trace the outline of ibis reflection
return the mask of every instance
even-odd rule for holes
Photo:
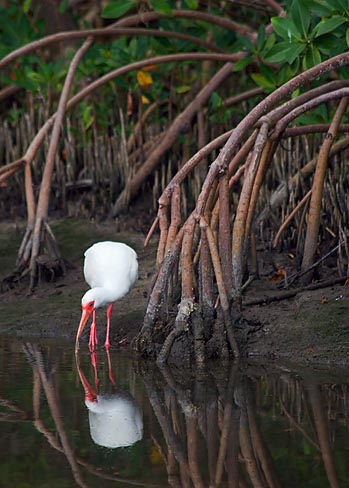
[[[85,403],[88,409],[89,423],[91,438],[97,445],[113,449],[117,448],[130,446],[142,439],[143,433],[143,423],[142,412],[132,395],[128,392],[118,388],[113,374],[109,351],[107,348],[106,352],[108,361],[108,372],[112,393],[100,393],[100,383],[98,375],[98,361],[96,352],[91,352],[91,362],[94,372],[94,387],[89,383],[80,365],[78,353],[76,356],[76,361],[78,373],[85,392]]]

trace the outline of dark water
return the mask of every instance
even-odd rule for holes
[[[135,362],[120,352],[111,352],[109,358],[103,348],[92,358],[83,344],[77,363],[72,346],[23,342],[0,338],[0,488],[34,488],[159,486],[188,487],[349,487],[349,442],[348,423],[349,401],[348,385],[327,376],[297,373],[280,368],[267,373],[264,368],[251,367],[245,372],[233,365],[214,365],[204,372],[183,371],[176,368],[160,370],[153,366]]]

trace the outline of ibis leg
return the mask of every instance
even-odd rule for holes
[[[94,390],[87,380],[80,366],[78,355],[76,355],[76,361],[78,373],[85,392],[85,400],[90,400],[88,401],[93,402],[97,401],[97,391]]]
[[[90,329],[90,334],[89,345],[90,351],[94,351],[98,342],[97,338],[96,325],[96,312],[94,309],[93,313],[93,317]]]
[[[113,373],[112,368],[110,354],[109,349],[107,346],[106,350],[108,362],[108,364],[109,378],[114,387],[117,388],[116,382]]]
[[[97,354],[94,350],[92,353],[91,351],[91,363],[93,367],[94,371],[94,375],[95,385],[98,392],[100,382],[98,377],[97,366]]]
[[[105,343],[105,347],[109,348],[110,346],[110,342],[109,338],[110,334],[110,322],[112,313],[113,305],[112,303],[108,306],[107,311],[107,331]]]

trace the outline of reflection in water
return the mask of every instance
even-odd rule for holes
[[[94,442],[98,445],[109,448],[128,447],[141,439],[143,432],[143,424],[142,413],[135,400],[130,393],[126,391],[118,390],[116,384],[112,370],[109,348],[106,352],[108,359],[109,378],[115,391],[111,394],[100,394],[98,391],[100,382],[98,378],[97,352],[91,353],[91,363],[95,372],[95,382],[96,388],[93,388],[87,380],[80,367],[78,351],[76,354],[76,361],[78,373],[85,392],[85,403],[89,411],[89,423],[91,436]]]
[[[235,364],[214,365],[205,371],[162,368],[146,363],[135,364],[118,353],[111,353],[110,358],[103,350],[98,356],[85,354],[75,360],[74,353],[64,348],[9,342],[0,338],[1,359],[0,366],[0,486],[10,487],[23,485],[52,488],[65,486],[98,487],[150,486],[183,488],[246,487],[260,488],[297,487],[347,487],[349,467],[348,451],[349,399],[348,386],[332,378],[321,380],[319,376],[310,375],[306,377],[284,370],[267,372],[250,368],[246,370]],[[85,393],[85,405],[81,397],[81,383]]]

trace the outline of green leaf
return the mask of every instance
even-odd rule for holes
[[[265,32],[265,28],[263,25],[259,28],[258,32],[257,41],[257,48],[258,52],[262,52],[261,51],[265,42],[266,36]]]
[[[312,45],[310,45],[306,52],[306,53],[303,59],[303,69],[306,70],[320,63],[321,63],[321,55],[319,51],[316,46]]]
[[[259,73],[253,73],[251,76],[251,77],[255,82],[258,85],[265,89],[275,89],[276,85],[267,79],[266,77]]]
[[[327,33],[333,32],[336,28],[346,22],[348,20],[344,17],[336,15],[328,19],[321,20],[315,27],[314,30],[316,33],[315,37],[318,37]]]
[[[298,74],[300,65],[300,56],[297,56],[295,60],[293,60],[292,64],[284,63],[280,68],[277,73],[278,84],[279,86],[292,78],[297,74]]]
[[[132,56],[130,57],[135,60],[138,52],[139,38],[136,38],[134,37],[130,40],[128,50],[128,54]]]
[[[176,90],[176,93],[180,94],[185,93],[191,90],[191,86],[189,85],[184,85],[176,87],[175,92]]]
[[[26,77],[36,83],[42,83],[46,81],[46,79],[39,73],[33,71],[29,71],[26,73]]]
[[[292,99],[297,98],[300,94],[301,92],[299,88],[297,89],[292,93],[291,97]]]
[[[251,56],[246,56],[235,63],[233,67],[233,71],[236,72],[240,71],[244,69],[250,64],[253,59],[253,57]]]
[[[349,26],[346,31],[346,41],[348,48],[349,46]]]
[[[273,69],[271,67],[261,64],[260,69],[261,74],[270,82],[275,86],[276,79],[275,77],[275,73]]]
[[[327,56],[335,56],[337,53],[342,52],[346,48],[341,49],[342,40],[335,36],[331,34],[324,34],[324,35],[316,38],[313,42],[322,54],[324,54]]]
[[[286,63],[282,64],[276,75],[276,86],[280,86],[290,80],[297,72],[298,74],[300,64],[299,61],[300,57],[298,56],[293,62],[291,65]]]
[[[23,4],[23,11],[26,15],[29,11],[31,6],[32,0],[25,0]]]
[[[86,130],[88,130],[91,126],[94,120],[94,117],[92,113],[92,107],[84,102],[82,102],[81,105],[81,111],[82,119],[85,131]]]
[[[69,0],[62,0],[60,3],[59,8],[59,12],[60,14],[64,14],[66,11],[69,5]]]
[[[184,0],[184,2],[187,6],[190,9],[194,9],[195,11],[198,7],[198,0]]]
[[[303,38],[306,38],[310,24],[310,20],[309,1],[303,0],[293,0],[290,11],[291,11],[292,18],[296,26],[301,33]]]
[[[263,56],[267,55],[270,50],[274,45],[276,41],[276,37],[275,34],[271,34],[267,39],[263,48],[260,54]]]
[[[332,6],[327,4],[327,2],[324,2],[320,0],[321,1],[314,1],[312,4],[311,9],[312,13],[318,15],[316,16],[324,17],[329,16],[333,12],[333,8]]]
[[[312,454],[312,450],[309,443],[305,442],[303,442],[303,449],[304,455],[307,455],[305,456]]]
[[[219,96],[217,92],[213,92],[211,96],[210,103],[211,101],[211,106],[216,109],[222,106],[222,100],[220,96]]]
[[[164,0],[151,0],[151,5],[154,11],[156,11],[156,12],[168,15],[172,15],[172,9],[169,4],[168,1]]]
[[[103,9],[102,13],[102,17],[105,18],[118,18],[120,17],[130,10],[131,8],[135,6],[136,2],[136,0],[113,0]]]
[[[348,4],[347,0],[331,0],[330,2],[326,2],[327,4],[330,3],[333,9],[341,11],[344,13],[348,10]]]
[[[280,17],[272,17],[271,22],[275,32],[286,41],[292,42],[295,39],[299,41],[303,38],[302,37],[299,31],[295,25],[292,20],[286,18]]]
[[[287,42],[281,42],[274,45],[265,58],[267,60],[270,62],[287,62],[291,65],[295,59],[304,51],[306,47],[306,43],[299,43],[295,42],[291,43]]]
[[[237,41],[236,46],[237,48],[249,53],[253,53],[254,51],[254,46],[250,40],[243,36],[239,35],[237,35]]]

